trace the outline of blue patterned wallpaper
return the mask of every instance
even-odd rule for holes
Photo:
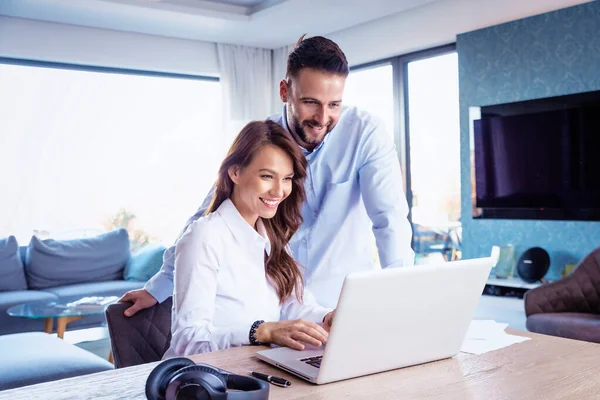
[[[476,220],[472,219],[469,141],[469,107],[490,105],[596,90],[600,90],[600,2],[592,2],[459,35],[457,39],[457,49],[459,57],[461,143],[462,220],[463,226],[463,254],[466,259],[490,255],[491,245],[514,244],[518,255],[529,247],[540,246],[551,254],[551,266],[546,278],[557,279],[565,263],[577,261],[594,249],[600,246],[600,222],[505,220]]]

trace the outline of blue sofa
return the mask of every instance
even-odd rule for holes
[[[141,279],[139,274],[132,273],[130,268],[140,268],[135,255],[131,257],[128,234],[125,229],[118,229],[93,238],[61,241],[49,239],[44,241],[33,236],[28,246],[18,246],[13,236],[6,239],[0,239],[0,335],[21,332],[44,331],[44,319],[37,320],[9,316],[6,310],[18,304],[37,301],[55,301],[65,297],[82,296],[120,296],[129,290],[142,288],[146,281],[155,271],[162,257],[162,252],[154,250],[154,266],[148,269]],[[69,324],[68,330],[100,326],[105,320],[104,315],[89,316]],[[147,262],[149,256],[142,254],[138,259]]]

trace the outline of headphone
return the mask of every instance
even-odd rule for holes
[[[250,377],[227,373],[207,364],[197,364],[187,358],[180,357],[166,360],[156,366],[149,376],[146,383],[146,396],[148,400],[269,400],[269,383]],[[227,388],[237,391],[228,392]]]

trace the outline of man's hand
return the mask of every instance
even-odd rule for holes
[[[335,316],[336,310],[334,310],[331,312],[327,313],[323,320],[323,326],[324,330],[328,333],[330,332],[333,321]]]
[[[126,293],[119,300],[119,302],[133,302],[133,305],[124,311],[124,316],[130,317],[134,315],[139,311],[150,307],[156,304],[157,300],[145,289],[141,289],[137,290],[133,290]]]
[[[273,343],[282,346],[286,346],[296,350],[303,350],[306,344],[319,347],[327,342],[328,334],[320,325],[301,319],[297,320],[290,320],[275,322],[266,322],[261,324],[256,331],[256,337],[259,342],[266,343]]]

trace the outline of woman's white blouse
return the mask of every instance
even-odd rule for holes
[[[298,302],[295,295],[290,296],[281,306],[275,289],[268,281],[265,272],[265,251],[269,254],[270,244],[261,219],[257,221],[257,232],[244,219],[230,200],[226,200],[216,211],[192,223],[177,244],[175,254],[174,288],[171,331],[172,335],[170,346],[163,358],[196,354],[249,344],[249,329],[256,320],[275,321],[303,318],[320,324],[325,316],[331,310],[318,305],[311,294],[305,289],[302,303]]]

